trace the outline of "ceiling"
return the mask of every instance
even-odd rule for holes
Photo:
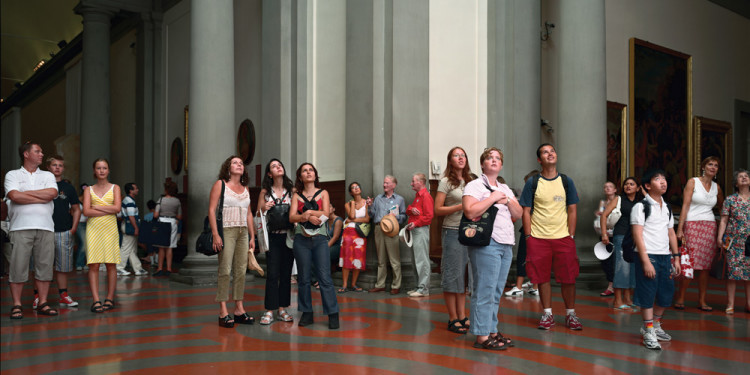
[[[83,30],[82,17],[74,13],[73,8],[78,4],[79,0],[0,0],[0,98],[7,98],[15,89],[14,85],[18,82],[25,82],[34,72],[34,68],[41,59],[50,60],[50,53],[57,53],[60,49],[56,44],[62,40],[69,42]]]
[[[0,98],[7,98],[15,89],[14,84],[28,80],[34,72],[34,68],[42,59],[49,60],[50,54],[59,51],[58,42],[62,40],[69,42],[82,31],[82,17],[74,13],[73,9],[81,0],[0,0]],[[750,19],[750,0],[707,0],[739,14],[744,17]],[[178,1],[166,1],[166,3],[174,3]]]

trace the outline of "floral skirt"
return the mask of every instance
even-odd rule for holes
[[[687,221],[685,224],[684,235],[694,270],[707,270],[711,268],[711,264],[717,249],[716,239],[717,235],[717,225],[715,221]]]
[[[361,270],[365,269],[365,263],[367,243],[366,238],[359,237],[355,229],[351,227],[348,227],[344,229],[342,237],[342,243],[340,251],[339,266],[343,268]]]

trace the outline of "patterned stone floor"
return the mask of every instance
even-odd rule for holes
[[[342,324],[340,331],[328,331],[326,316],[316,315],[316,324],[301,328],[295,323],[276,322],[269,326],[253,325],[227,329],[218,327],[214,288],[186,286],[160,277],[119,277],[115,311],[95,315],[88,310],[91,303],[84,274],[79,272],[72,280],[71,293],[82,305],[78,308],[62,308],[59,317],[38,316],[31,310],[32,292],[28,285],[24,291],[24,320],[9,320],[11,302],[6,278],[2,290],[1,347],[1,375],[54,373],[67,374],[211,374],[238,373],[373,374],[486,374],[494,373],[565,374],[573,373],[588,374],[750,374],[750,316],[741,303],[734,316],[724,315],[724,284],[712,279],[709,301],[716,311],[704,314],[691,303],[685,311],[668,309],[663,326],[673,337],[673,341],[663,344],[663,351],[651,351],[642,346],[638,332],[641,321],[638,313],[613,311],[611,298],[598,297],[598,291],[579,290],[577,311],[584,325],[583,331],[572,332],[563,326],[563,307],[558,288],[554,288],[553,305],[558,325],[548,332],[535,328],[541,312],[538,297],[502,298],[500,315],[501,331],[516,340],[516,347],[498,353],[471,348],[475,336],[454,334],[446,330],[447,317],[441,294],[434,294],[427,298],[348,292],[339,296]],[[263,308],[264,279],[258,279],[246,288],[246,309],[258,320]],[[319,293],[312,291],[317,312],[321,315]],[[290,311],[298,319],[295,289]],[[738,290],[737,301],[744,301],[744,290]],[[691,288],[688,299],[696,300],[696,290]]]

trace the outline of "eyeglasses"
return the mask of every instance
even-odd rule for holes
[[[452,157],[455,158],[466,158],[466,154],[461,153],[459,154],[453,154]]]

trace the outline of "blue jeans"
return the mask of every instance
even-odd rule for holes
[[[472,322],[471,327],[471,333],[477,336],[484,336],[498,332],[498,317],[499,303],[503,292],[513,257],[512,245],[501,244],[491,239],[490,245],[483,247],[469,247],[469,255],[473,276],[473,291],[471,299]]]
[[[624,260],[622,253],[622,243],[625,235],[614,235],[613,240],[615,255],[615,273],[613,283],[613,288],[624,289],[630,289],[635,288],[635,263],[629,263]]]
[[[298,310],[302,312],[313,312],[311,292],[311,277],[313,265],[315,266],[316,276],[319,282],[324,314],[328,315],[339,312],[334,288],[330,272],[330,254],[326,236],[318,235],[311,237],[306,237],[300,234],[296,234],[294,241],[293,252],[297,263],[298,277]]]
[[[639,256],[636,257],[635,264],[635,270],[636,286],[634,294],[634,303],[644,309],[652,308],[655,304],[661,307],[667,307],[671,306],[675,288],[674,281],[671,277],[671,255],[658,255],[648,254],[648,257],[655,270],[656,276],[652,279],[645,276],[642,263]]]
[[[83,267],[87,265],[86,260],[86,222],[80,222],[76,234],[78,237],[79,243],[78,254],[77,252],[75,267]]]

